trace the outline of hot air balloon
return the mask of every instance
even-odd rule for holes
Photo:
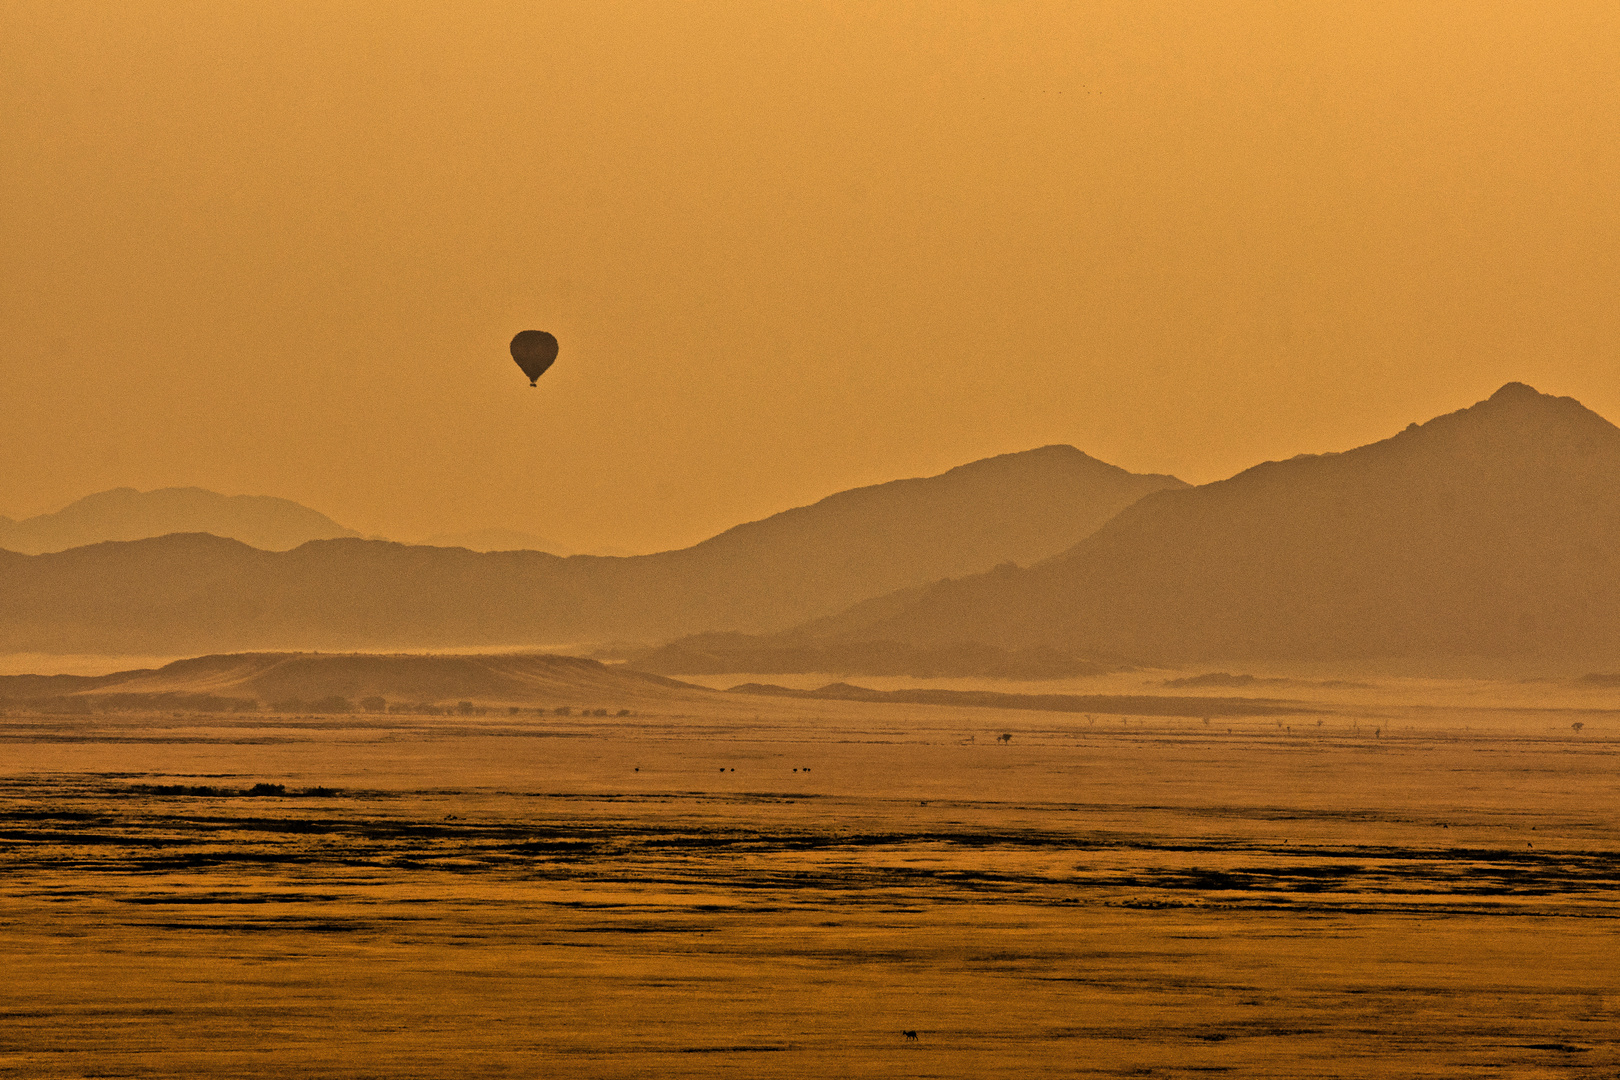
[[[559,346],[556,338],[548,332],[535,330],[525,330],[518,333],[510,342],[510,350],[514,359],[525,375],[529,377],[532,387],[536,385],[538,378],[548,370],[558,354]]]

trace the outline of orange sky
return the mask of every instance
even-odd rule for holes
[[[1620,6],[1605,2],[1446,3],[846,2],[257,3],[11,0],[0,11],[0,186],[0,513],[24,517],[107,487],[188,485],[298,499],[358,529],[404,538],[486,525],[525,529],[569,544],[657,551],[858,484],[932,472],[992,454],[1063,441],[1128,468],[1208,482],[1264,459],[1359,445],[1522,380],[1620,419]],[[549,328],[563,342],[559,363],[532,391],[505,352],[511,334]]]

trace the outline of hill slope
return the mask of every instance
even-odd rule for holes
[[[1062,551],[1150,492],[1188,486],[1171,476],[1133,474],[1064,445],[979,460],[931,478],[907,479],[837,493],[814,504],[736,527],[690,548],[623,560],[637,574],[634,597],[651,608],[689,613],[685,618],[662,622],[658,637],[698,630],[755,630],[787,626],[800,620],[782,617],[790,611],[834,612],[851,603],[900,588],[983,570],[1002,563],[1028,564]]]
[[[285,551],[311,540],[359,536],[317,511],[285,499],[262,496],[227,496],[195,487],[160,489],[142,493],[130,488],[118,488],[87,496],[60,511],[17,521],[0,517],[0,549],[29,554],[55,552],[106,541],[128,541],[182,532],[203,532],[239,540],[258,549]]]
[[[1552,397],[1512,382],[1485,401],[1353,451],[1262,464],[1222,482],[1148,496],[1063,555],[1026,570],[1007,568],[869,602],[803,630],[799,636],[931,643],[973,639],[1006,647],[1049,647],[1169,662],[1229,658],[1338,659],[1393,657],[1612,657],[1620,623],[1620,429],[1571,399]]]
[[[1063,446],[973,462],[934,478],[901,481],[851,491],[735,529],[685,550],[625,558],[559,557],[532,551],[478,552],[353,539],[320,540],[280,554],[209,535],[184,534],[29,556],[0,551],[0,652],[197,652],[221,649],[374,649],[528,645],[619,638],[662,638],[714,629],[769,631],[837,611],[868,596],[1012,561],[1030,561],[1061,551],[1149,491],[1185,485],[1171,477],[1133,475]]]

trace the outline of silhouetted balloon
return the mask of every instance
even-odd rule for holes
[[[558,353],[559,347],[557,339],[546,331],[526,330],[518,333],[511,341],[510,348],[512,356],[525,375],[530,378],[531,386],[535,386],[538,379],[553,363]]]

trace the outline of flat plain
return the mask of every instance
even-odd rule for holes
[[[0,1077],[969,1077],[1090,1076],[1503,1077],[1620,1076],[1620,692],[1569,685],[1387,679],[1365,687],[1331,681],[1232,691],[1289,700],[1283,717],[1143,717],[693,694],[609,718],[493,709],[478,715],[7,715],[0,724]],[[282,785],[284,795],[245,795],[255,784]]]

